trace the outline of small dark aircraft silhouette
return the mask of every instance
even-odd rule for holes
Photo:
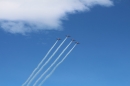
[[[77,44],[81,44],[79,42],[75,42]]]
[[[66,37],[71,37],[68,35],[66,35]]]
[[[62,40],[59,38],[57,38],[57,40]]]
[[[76,40],[72,39],[70,40],[74,41]]]

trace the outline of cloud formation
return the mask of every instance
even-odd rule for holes
[[[42,30],[60,30],[62,25],[62,21],[67,15],[68,14],[74,14],[74,13],[83,11],[90,10],[90,8],[96,5],[99,5],[108,7],[113,5],[113,4],[112,0],[0,0],[0,27],[6,31],[13,33],[21,33],[23,34],[27,32]]]

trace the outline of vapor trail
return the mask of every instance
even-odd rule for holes
[[[47,53],[42,60],[38,65],[33,71],[29,77],[25,82],[25,83],[22,84],[22,86],[26,86],[24,85],[27,84],[27,83],[31,78],[34,74],[39,68],[43,62],[49,54],[53,48],[54,48],[58,41],[58,39]]]
[[[42,66],[35,74],[30,80],[27,85],[28,86],[30,86],[31,83],[34,79],[40,72],[44,67],[51,59],[56,53],[66,40],[68,38],[67,36],[59,46],[49,58]]]
[[[66,48],[65,46],[65,48],[56,59],[51,65],[52,66],[48,66],[50,67],[37,79],[33,86],[37,86],[36,85],[41,78],[47,73],[50,69],[58,60],[65,51],[70,45],[72,42],[72,40],[67,46]]]
[[[38,86],[42,86],[42,85],[46,80],[48,78],[52,75],[50,74],[54,74],[53,73],[56,69],[66,58],[71,52],[75,47],[77,45],[75,44],[71,49],[64,57],[52,70],[43,80]]]

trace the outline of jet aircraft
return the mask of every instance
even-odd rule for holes
[[[57,40],[62,40],[59,38],[57,38]]]
[[[66,35],[66,37],[71,37],[68,35]]]
[[[75,42],[77,44],[81,44],[79,42]]]
[[[72,39],[70,40],[74,41],[76,40]]]

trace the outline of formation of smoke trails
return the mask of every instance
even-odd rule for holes
[[[24,85],[27,84],[27,83],[31,78],[37,70],[37,68],[38,70],[40,66],[49,54],[53,48],[54,48],[58,41],[58,39],[47,53],[42,60],[34,70],[29,77],[25,82],[25,83],[22,84],[22,86],[26,86]]]
[[[71,49],[64,57],[52,70],[43,80],[38,86],[42,86],[42,85],[46,80],[48,78],[52,75],[50,74],[54,74],[53,73],[56,69],[66,58],[71,52],[75,47],[77,44],[75,44]]]
[[[34,75],[30,80],[27,85],[28,86],[30,86],[31,83],[34,79],[40,72],[44,67],[51,59],[56,53],[66,40],[68,38],[67,36],[59,46],[49,58],[42,66]]]
[[[56,59],[51,65],[52,66],[48,66],[50,67],[37,79],[33,86],[37,86],[36,85],[39,81],[50,69],[58,60],[65,51],[70,45],[73,41],[71,41],[67,46],[66,48],[65,46],[65,48]]]

